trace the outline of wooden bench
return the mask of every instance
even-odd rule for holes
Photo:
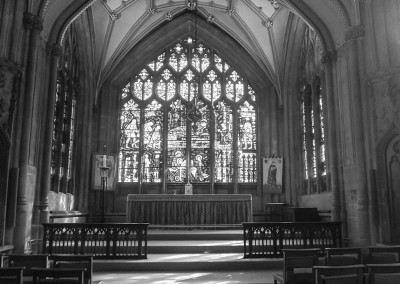
[[[26,267],[3,267],[1,268],[0,269],[0,283],[5,284],[22,284],[23,282],[23,272],[25,268]]]
[[[55,268],[85,268],[84,277],[84,283],[87,284],[91,284],[93,283],[92,279],[93,273],[93,255],[50,255],[50,260],[52,263],[52,267]],[[96,281],[97,284],[101,282],[97,281]]]
[[[41,283],[52,284],[50,283],[65,284],[84,284],[84,276],[85,268],[32,268],[33,282],[34,284]]]

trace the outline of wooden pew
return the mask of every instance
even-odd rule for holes
[[[92,279],[93,273],[93,255],[50,255],[50,261],[52,261],[52,267],[57,268],[85,268],[84,277],[84,283],[87,284],[91,284],[93,283]],[[97,284],[101,282],[96,281]]]
[[[23,272],[25,268],[26,267],[4,267],[0,268],[0,283],[5,284],[23,284]]]
[[[285,284],[283,283],[314,284],[314,276],[313,267],[318,265],[318,260],[320,249],[316,248],[312,249],[283,249],[283,274],[274,274],[273,276],[275,284],[280,283]]]
[[[43,283],[50,284],[54,283],[61,284],[84,284],[84,274],[85,268],[32,268],[33,282],[34,284]]]
[[[362,264],[358,264],[354,265],[350,265],[338,266],[339,265],[331,266],[314,266],[315,274],[315,284],[364,284],[364,272],[365,266]]]
[[[341,266],[348,265],[363,264],[362,248],[360,247],[352,247],[348,248],[326,248],[325,251],[326,255],[325,260],[325,265],[329,266],[333,266],[337,265]]]

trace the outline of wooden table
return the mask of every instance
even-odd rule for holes
[[[127,197],[127,222],[132,223],[150,223],[150,225],[174,225],[231,224],[239,224],[252,221],[252,196],[249,194],[238,194],[234,195],[224,194],[199,194],[191,195],[149,194],[129,194]]]

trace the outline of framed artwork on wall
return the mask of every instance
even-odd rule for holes
[[[282,191],[282,187],[283,165],[283,158],[281,157],[263,157],[263,188],[269,191],[279,192],[280,194]]]

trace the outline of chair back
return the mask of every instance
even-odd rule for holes
[[[361,264],[354,265],[347,265],[341,266],[337,265],[333,266],[314,266],[315,274],[315,283],[318,284],[364,284],[364,273],[365,265]]]
[[[386,264],[367,264],[369,283],[372,284],[399,284],[400,282],[400,263],[388,263]]]
[[[47,254],[34,254],[30,255],[26,254],[10,254],[12,255],[8,255],[8,266],[11,267],[25,267],[24,272],[24,277],[27,276],[29,277],[32,276],[31,268],[33,267],[37,267],[48,268],[49,266],[49,259]]]
[[[314,277],[313,266],[316,266],[318,264],[318,260],[320,249],[316,248],[314,249],[283,249],[283,275],[285,283],[300,283],[298,284],[314,283]]]
[[[375,264],[394,263],[399,263],[400,261],[400,246],[372,246],[367,248],[368,252],[365,261],[366,264]]]
[[[77,268],[32,268],[33,280],[33,284],[44,283],[49,284],[53,283],[62,284],[84,284],[84,268],[79,269]]]
[[[23,273],[24,267],[4,267],[0,268],[0,283],[5,284],[22,284],[23,282]]]
[[[55,268],[85,268],[84,277],[84,283],[87,284],[91,284],[92,282],[93,270],[93,255],[51,255],[50,258],[53,264],[52,266]]]
[[[362,249],[361,247],[354,247],[350,248],[326,248],[325,250],[326,254],[325,261],[325,265],[330,266],[336,266],[334,265],[343,266],[348,265],[363,264]]]

